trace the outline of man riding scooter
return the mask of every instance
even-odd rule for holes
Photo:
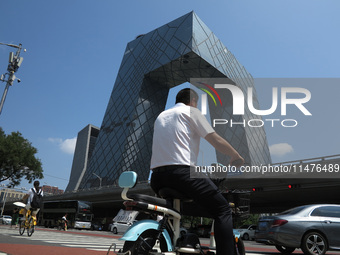
[[[206,209],[213,217],[215,221],[214,228],[216,243],[216,255],[234,255],[234,244],[232,220],[232,211],[227,200],[221,193],[213,182],[208,178],[192,178],[190,175],[190,167],[195,166],[199,149],[200,138],[203,137],[217,150],[226,155],[231,157],[230,162],[237,162],[237,166],[243,165],[244,160],[239,154],[227,141],[217,134],[205,118],[197,108],[198,94],[192,89],[187,88],[178,92],[175,106],[161,113],[155,121],[152,151],[151,168],[153,172],[151,179],[151,186],[156,193],[161,189],[165,187],[175,189],[193,199],[195,203]]]

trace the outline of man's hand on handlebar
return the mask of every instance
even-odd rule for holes
[[[245,161],[244,160],[240,155],[236,155],[232,157],[230,161],[230,165],[232,166],[239,167],[243,165]]]

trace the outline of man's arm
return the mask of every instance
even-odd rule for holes
[[[22,198],[22,199],[20,200],[25,201],[27,198],[28,200],[29,194],[25,194]]]
[[[241,160],[242,163],[235,166],[240,166],[244,164],[244,160],[234,148],[223,138],[215,132],[212,133],[209,133],[205,138],[215,149],[222,153],[231,157],[230,162],[231,163],[237,160]]]

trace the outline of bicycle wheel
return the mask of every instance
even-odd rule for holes
[[[32,217],[30,217],[28,223],[27,231],[27,235],[30,236],[33,234],[34,230],[34,221]]]
[[[24,234],[25,230],[25,219],[21,219],[19,223],[19,234],[22,235]]]
[[[162,252],[167,251],[167,247],[166,242],[163,236],[161,236],[160,240],[156,242],[156,238],[157,232],[156,230],[148,230],[144,232],[143,232],[136,241],[132,242],[133,241],[125,241],[123,248],[123,252],[131,251],[131,255],[148,255],[150,251],[154,250],[158,247]]]

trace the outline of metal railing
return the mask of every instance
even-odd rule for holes
[[[274,163],[271,165],[280,165],[297,164],[304,164],[314,162],[324,161],[333,159],[337,159],[340,160],[340,154],[336,154],[336,155],[325,156],[313,158],[304,159],[300,160],[288,161],[278,163]]]

